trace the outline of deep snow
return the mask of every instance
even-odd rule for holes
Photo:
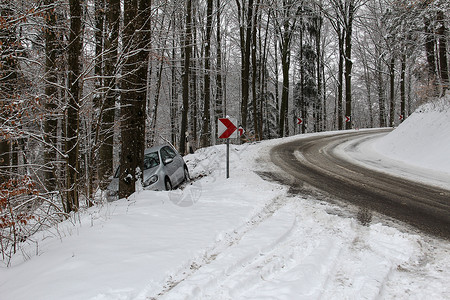
[[[196,181],[181,190],[166,192],[143,191],[131,197],[85,210],[52,230],[34,238],[38,243],[29,245],[13,258],[11,267],[0,267],[0,300],[43,299],[93,299],[342,299],[450,299],[450,243],[446,241],[423,235],[394,221],[375,215],[370,226],[362,226],[356,219],[356,210],[349,206],[340,206],[306,195],[289,195],[287,187],[263,180],[254,172],[275,168],[268,161],[270,149],[282,140],[273,140],[249,145],[231,146],[231,177],[225,180],[225,145],[200,150],[185,158]],[[350,153],[346,144],[337,151],[353,161],[402,176],[410,176],[450,189],[450,134],[450,107],[441,102],[421,108],[389,135],[367,141]],[[424,170],[416,167],[426,168],[426,179],[418,177]],[[298,139],[308,135],[287,138]]]

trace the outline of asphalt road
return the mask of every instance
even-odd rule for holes
[[[441,189],[387,174],[374,171],[351,163],[334,154],[332,150],[339,144],[361,136],[379,133],[386,130],[378,131],[359,131],[329,136],[316,136],[282,144],[273,148],[271,152],[271,160],[287,174],[291,175],[288,182],[293,189],[304,190],[312,187],[324,193],[359,206],[364,207],[407,223],[422,231],[450,240],[450,190]]]

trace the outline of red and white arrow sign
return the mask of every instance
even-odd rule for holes
[[[297,118],[297,124],[300,125],[304,122],[303,121],[301,118]]]
[[[404,116],[400,114],[399,116],[399,120],[402,121],[404,118]]]
[[[237,122],[228,118],[219,118],[218,121],[218,137],[223,139],[230,138],[237,138],[237,128],[235,124]]]
[[[242,126],[239,126],[238,130],[239,136],[242,136],[243,135],[245,131]]]
[[[350,116],[345,116],[345,121],[346,123],[350,122],[351,118]]]

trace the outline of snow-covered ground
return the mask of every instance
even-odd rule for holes
[[[37,244],[29,245],[12,259],[11,267],[0,267],[0,300],[43,299],[90,299],[95,300],[124,299],[450,299],[450,242],[415,233],[400,224],[385,221],[376,214],[369,226],[361,226],[352,207],[341,207],[307,195],[290,195],[286,186],[263,180],[255,172],[271,168],[268,158],[271,147],[282,140],[273,140],[249,145],[231,146],[231,171],[229,180],[225,178],[225,145],[200,150],[186,158],[192,176],[198,179],[183,190],[168,192],[144,191],[134,195],[128,200],[121,200],[88,209],[49,232],[42,232]],[[450,134],[450,107],[435,102],[434,107],[424,107],[409,118],[397,129],[385,137],[368,141],[359,146],[360,152],[348,153],[343,145],[339,152],[361,163],[403,176],[419,164],[438,180],[428,179],[450,189],[450,162]],[[393,167],[396,162],[405,168],[397,172]]]

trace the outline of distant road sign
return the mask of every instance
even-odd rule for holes
[[[345,116],[345,122],[347,123],[351,121],[351,116]]]
[[[300,125],[304,122],[303,121],[301,118],[297,118],[297,124]]]
[[[238,133],[236,123],[236,121],[228,118],[219,118],[218,121],[218,137],[223,139],[232,138],[236,138],[238,137]]]
[[[239,125],[238,130],[239,137],[240,136],[242,136],[243,135],[245,131],[241,125]]]

